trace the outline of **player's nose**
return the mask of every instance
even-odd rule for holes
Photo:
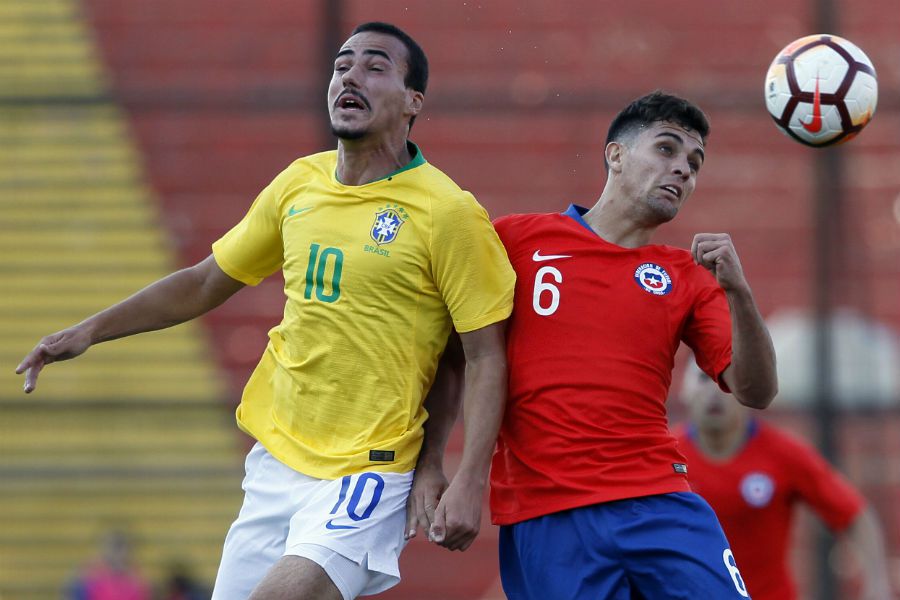
[[[343,73],[341,77],[341,80],[345,87],[348,87],[358,89],[360,86],[360,71],[361,67],[358,65],[353,65]]]

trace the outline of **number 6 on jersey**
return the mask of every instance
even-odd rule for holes
[[[543,266],[536,272],[534,285],[533,298],[533,308],[538,315],[545,316],[551,315],[558,309],[560,300],[560,291],[558,287],[551,282],[545,281],[545,277],[549,275],[552,280],[557,284],[561,284],[563,280],[562,274],[557,268],[550,266]],[[545,306],[542,302],[544,292],[549,292],[549,305]]]

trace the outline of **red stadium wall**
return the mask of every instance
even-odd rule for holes
[[[412,132],[427,158],[475,193],[493,216],[514,212],[562,210],[569,202],[593,204],[603,185],[602,140],[610,117],[629,99],[658,87],[686,95],[708,110],[713,129],[697,193],[659,241],[685,246],[697,230],[730,231],[764,314],[786,307],[808,308],[812,302],[814,152],[780,135],[764,112],[762,78],[774,54],[790,40],[812,32],[811,2],[798,0],[731,3],[703,0],[682,6],[659,0],[626,3],[606,1],[540,2],[342,2],[343,33],[362,20],[384,20],[397,23],[419,39],[429,56],[432,74],[425,111]],[[84,0],[112,76],[111,90],[127,109],[172,238],[187,266],[209,254],[209,244],[240,218],[258,191],[293,158],[334,145],[326,134],[324,100],[331,56],[321,51],[325,2],[306,0],[232,0],[156,1]],[[833,240],[844,252],[836,271],[836,302],[862,308],[867,315],[900,331],[900,229],[895,214],[900,212],[900,149],[895,138],[900,126],[900,15],[893,0],[872,0],[863,4],[839,1],[840,34],[862,45],[879,70],[880,104],[873,124],[845,149],[847,189],[842,238]],[[264,346],[266,329],[277,322],[284,302],[277,280],[240,294],[206,319],[223,363],[229,367],[237,393]],[[429,562],[452,560],[422,544],[408,554],[407,581],[391,598],[423,598],[434,576],[446,587],[445,598],[469,598],[489,590],[495,574],[495,529],[486,527],[484,543],[436,569]],[[900,545],[897,435],[884,434],[893,479],[875,481],[872,488],[896,553]],[[841,432],[844,463],[854,481],[865,482],[866,467],[886,446],[874,446],[850,424]]]

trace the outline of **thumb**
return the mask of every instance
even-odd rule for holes
[[[443,502],[441,502],[435,511],[434,518],[429,531],[429,540],[438,543],[443,542],[445,535],[445,522],[446,518],[445,511],[445,506]]]

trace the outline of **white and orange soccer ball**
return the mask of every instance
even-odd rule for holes
[[[877,77],[872,63],[862,50],[847,40],[834,35],[812,35],[795,40],[780,51],[768,69],[765,80],[765,100],[768,111],[781,131],[793,139],[807,145],[819,147],[842,143],[855,137],[872,118],[877,104]]]

